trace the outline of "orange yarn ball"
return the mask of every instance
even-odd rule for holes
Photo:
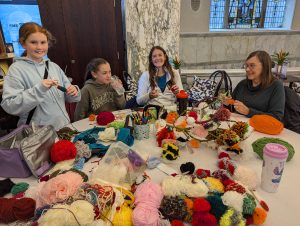
[[[274,135],[280,134],[284,127],[283,123],[278,120],[275,118],[269,115],[255,115],[250,118],[249,122],[252,127],[259,132],[267,134]]]
[[[256,225],[260,225],[264,223],[267,217],[267,212],[262,208],[257,207],[257,209],[256,207],[252,216],[253,218],[253,223]]]

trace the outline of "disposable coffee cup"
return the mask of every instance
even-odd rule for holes
[[[280,183],[284,168],[286,160],[288,156],[288,151],[286,147],[282,145],[274,143],[270,143],[266,144],[263,150],[263,164],[261,178],[261,185],[262,189],[268,192],[273,193],[277,192]]]

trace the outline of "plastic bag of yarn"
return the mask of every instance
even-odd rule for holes
[[[142,158],[142,157],[137,151],[133,150],[128,146],[122,142],[117,142],[112,144],[103,158],[100,162],[98,167],[93,173],[90,180],[97,181],[106,182],[106,183],[120,187],[129,188],[135,181],[138,176],[142,175],[146,167],[146,160]]]
[[[149,124],[143,124],[141,125],[134,125],[134,136],[137,140],[148,139],[149,139],[150,132],[150,128]]]

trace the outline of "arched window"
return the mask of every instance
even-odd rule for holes
[[[286,8],[287,0],[211,0],[210,17],[210,29],[240,29],[263,28],[282,28],[284,20]]]

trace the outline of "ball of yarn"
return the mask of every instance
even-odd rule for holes
[[[10,199],[4,198],[0,198],[0,222],[7,223],[9,223],[18,220],[25,221],[33,217],[34,215],[35,208],[36,204],[35,200],[34,200],[30,198],[23,198],[19,199],[9,198]]]
[[[211,205],[210,204],[206,199],[202,198],[198,198],[194,200],[193,206],[194,212],[209,212],[211,208]]]
[[[256,207],[252,216],[253,218],[253,223],[256,225],[260,225],[264,223],[267,217],[267,213],[263,208],[259,208],[259,206],[257,209]]]
[[[224,205],[220,196],[216,195],[212,195],[214,196],[210,196],[206,197],[206,200],[210,203],[211,207],[211,208],[210,212],[219,220],[224,213],[226,212],[227,208],[228,207]]]
[[[260,115],[255,115],[250,118],[249,123],[256,131],[267,134],[274,135],[280,134],[284,127],[283,123],[278,120],[275,118],[269,115],[265,115],[264,114]]]
[[[75,144],[67,140],[60,140],[52,145],[51,152],[50,151],[51,159],[55,163],[66,160],[73,159],[76,157],[76,149]]]
[[[116,211],[115,216],[114,214],[113,222],[112,220],[113,225],[131,226],[133,225],[132,220],[132,209],[126,205],[122,205],[120,209]]]
[[[213,226],[217,225],[217,220],[216,220],[215,216],[209,213],[198,212],[194,212],[192,222],[192,226]]]
[[[23,192],[27,190],[29,186],[29,184],[25,182],[22,182],[18,183],[12,187],[11,192],[14,196],[15,195],[21,192]]]
[[[293,158],[295,151],[293,146],[289,143],[279,138],[274,138],[264,137],[257,140],[253,143],[252,144],[253,151],[261,158],[259,159],[263,159],[263,152],[264,146],[268,143],[275,143],[280,144],[284,146],[288,149],[288,156],[287,161],[289,161]]]
[[[186,174],[193,174],[195,170],[195,165],[191,162],[186,162],[188,163],[181,164],[180,169],[181,173]]]
[[[230,208],[223,214],[223,215],[220,220],[219,223],[220,226],[233,226],[231,225],[245,226],[246,224],[245,220],[240,212],[235,210],[236,209]]]
[[[114,121],[115,119],[115,115],[114,117],[113,113],[104,111],[105,112],[100,112],[97,116],[96,120],[97,120],[98,125],[100,125],[104,126]]]

